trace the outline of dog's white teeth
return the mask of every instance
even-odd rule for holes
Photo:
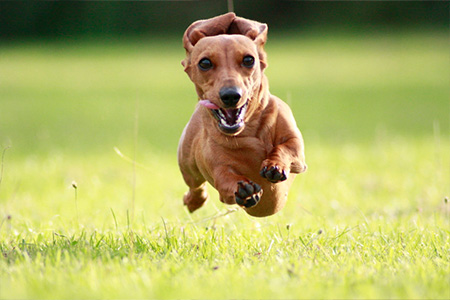
[[[218,110],[219,116],[220,114],[221,120],[227,119],[226,118],[225,116],[221,110]]]
[[[247,105],[245,105],[239,110],[238,115],[238,122],[236,123],[239,123],[243,121],[247,107]]]
[[[247,106],[247,104],[243,106],[239,115],[239,119],[242,120],[243,120],[244,117],[246,112]]]
[[[220,125],[221,126],[229,130],[233,130],[237,128],[239,128],[243,126],[245,114],[247,109],[247,104],[245,104],[245,105],[238,109],[231,109],[227,110],[221,109],[213,109],[213,111]]]

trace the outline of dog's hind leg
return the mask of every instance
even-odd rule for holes
[[[189,188],[189,191],[185,193],[183,200],[184,204],[188,209],[191,213],[198,209],[205,203],[208,198],[206,183],[205,179],[201,176],[195,176],[182,170],[183,177],[185,181]]]
[[[206,182],[203,183],[203,184],[196,188],[190,188],[188,192],[185,194],[183,199],[184,205],[186,205],[188,209],[191,213],[198,209],[199,208],[205,203],[208,198],[208,195],[206,189]]]

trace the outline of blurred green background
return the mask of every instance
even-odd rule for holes
[[[14,144],[14,152],[23,153],[61,149],[68,151],[101,151],[129,140],[132,135],[135,115],[138,110],[140,142],[147,143],[158,150],[175,152],[179,134],[193,109],[196,97],[193,87],[179,64],[184,55],[181,38],[185,28],[194,21],[227,12],[227,1],[183,1],[117,2],[1,1],[0,7],[0,141],[2,145]],[[448,54],[449,2],[436,1],[406,2],[401,1],[345,2],[270,1],[234,1],[236,14],[270,24],[267,48],[270,66],[267,71],[272,93],[289,102],[307,139],[328,142],[351,140],[366,141],[383,132],[401,135],[423,135],[432,132],[434,124],[439,124],[441,132],[448,130],[448,106],[449,58]]]

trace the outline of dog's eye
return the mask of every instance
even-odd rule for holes
[[[254,65],[255,61],[254,57],[253,57],[249,55],[248,55],[244,57],[242,62],[242,66],[249,68],[252,68]]]
[[[199,68],[204,71],[211,69],[213,66],[213,65],[210,59],[207,58],[203,58],[203,60],[202,58],[198,64]]]

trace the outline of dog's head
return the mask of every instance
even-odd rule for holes
[[[186,51],[186,57],[182,62],[185,70],[194,84],[201,104],[207,108],[212,116],[217,120],[218,128],[224,133],[230,135],[237,135],[245,128],[245,122],[258,105],[257,101],[262,90],[263,78],[262,74],[267,65],[264,47],[267,37],[267,25],[257,22],[237,17],[233,12],[213,18],[194,22],[186,31],[183,38],[183,44]]]

